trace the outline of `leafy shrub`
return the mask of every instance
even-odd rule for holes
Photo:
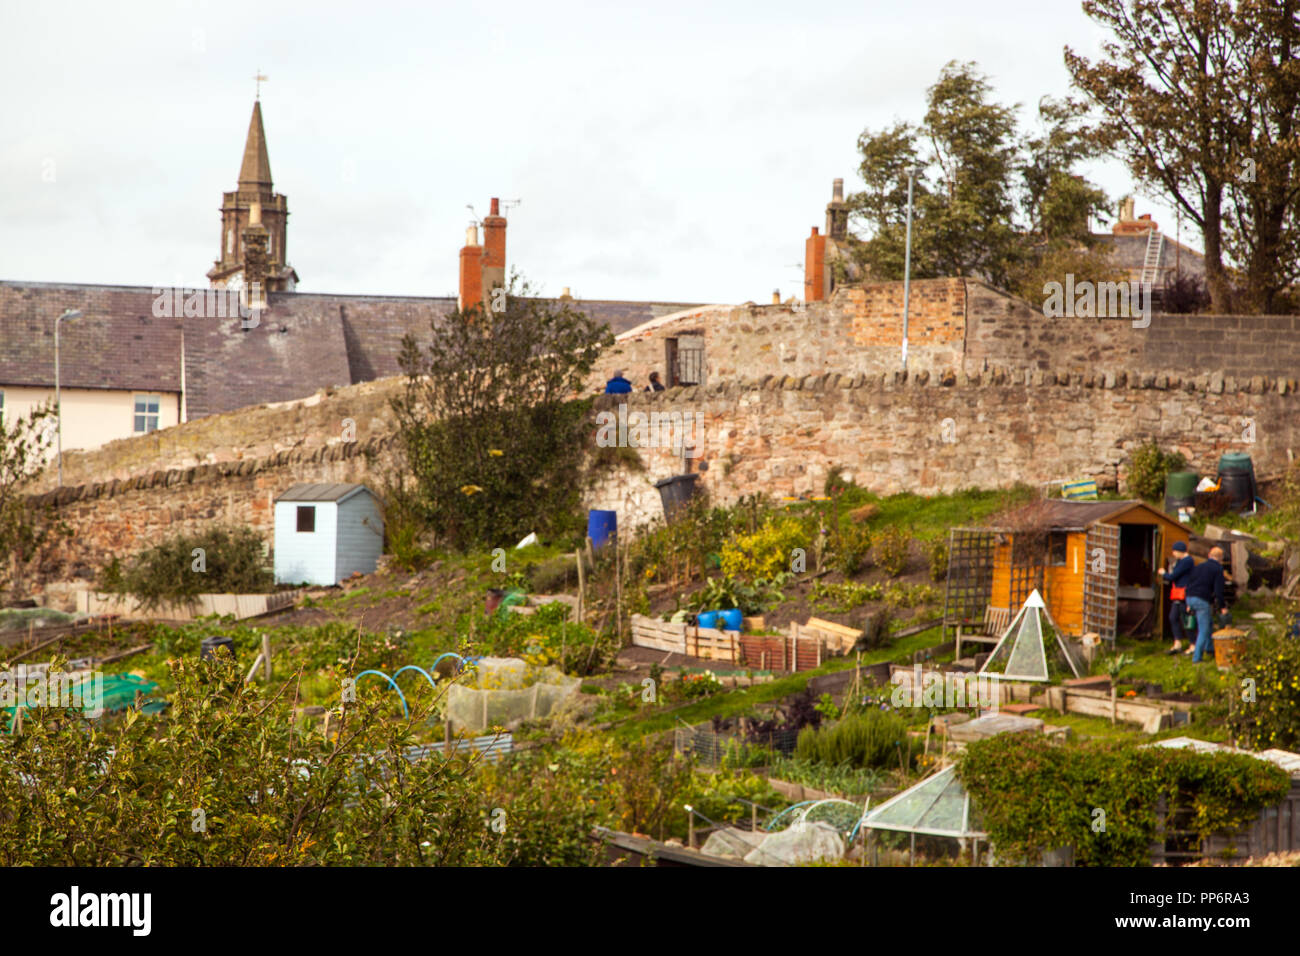
[[[808,549],[811,537],[800,520],[786,515],[779,519],[770,518],[754,533],[737,535],[724,545],[721,552],[721,568],[725,574],[732,577],[753,579],[757,578],[772,579],[781,573],[790,571],[793,551],[797,548]]]
[[[1256,750],[1274,748],[1289,750],[1300,749],[1300,641],[1274,634],[1246,642],[1246,649],[1234,672],[1238,680],[1229,681],[1224,690],[1228,700],[1230,726],[1242,746]],[[1254,681],[1254,701],[1242,700],[1243,689],[1239,679],[1249,678]]]
[[[936,582],[945,580],[947,576],[949,560],[948,544],[946,540],[937,539],[930,543],[928,553],[931,579]]]
[[[179,534],[134,556],[124,570],[115,560],[104,569],[99,583],[104,590],[129,594],[137,598],[149,609],[166,602],[190,604],[202,593],[266,593],[274,588],[274,575],[267,566],[261,537],[249,527],[212,527],[196,535]]]
[[[875,563],[891,576],[897,577],[905,572],[909,562],[910,534],[901,527],[891,526],[878,533],[875,540]]]
[[[1005,735],[970,744],[959,765],[960,779],[982,811],[985,827],[1001,858],[1036,863],[1044,851],[1073,845],[1077,865],[1130,866],[1148,864],[1150,847],[1158,832],[1157,801],[1163,795],[1171,808],[1190,811],[1190,827],[1202,840],[1215,832],[1232,831],[1249,823],[1262,808],[1279,802],[1289,790],[1290,780],[1281,768],[1244,754],[1194,752],[1111,743],[1055,744],[1041,736]],[[1105,809],[1105,828],[1097,829],[1094,808]]]
[[[780,572],[775,580],[757,579],[751,586],[727,576],[710,578],[704,588],[692,595],[686,606],[692,611],[738,609],[746,616],[761,614],[768,608],[784,601],[784,595],[779,589],[788,575]]]
[[[1165,453],[1153,440],[1142,445],[1132,453],[1128,467],[1126,480],[1130,493],[1148,501],[1158,501],[1163,499],[1167,477],[1171,473],[1185,469],[1187,462],[1185,456],[1178,452]]]
[[[832,566],[847,577],[852,577],[868,565],[868,558],[872,543],[870,531],[864,526],[855,523],[851,523],[840,530]]]
[[[908,734],[906,722],[896,713],[878,710],[869,710],[844,717],[830,726],[817,729],[808,728],[799,733],[794,758],[811,763],[858,768],[890,768],[899,765],[901,752],[905,764],[910,767],[914,759],[916,746]]]

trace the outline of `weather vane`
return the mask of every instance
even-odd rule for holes
[[[256,90],[256,98],[260,101],[260,86],[261,82],[268,81],[270,78],[262,74],[259,66],[257,73],[255,74]]]

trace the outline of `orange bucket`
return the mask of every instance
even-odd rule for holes
[[[1216,665],[1222,669],[1229,669],[1236,665],[1244,652],[1246,640],[1244,636],[1224,636],[1214,638],[1214,649]]]

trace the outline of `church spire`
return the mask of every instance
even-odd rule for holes
[[[223,195],[220,247],[213,267],[207,273],[214,288],[233,288],[257,281],[268,292],[294,291],[299,278],[287,260],[287,201],[284,195],[274,192],[260,102],[255,101],[250,121],[236,189]]]
[[[268,192],[272,186],[272,179],[259,99],[255,102],[249,126],[238,182],[241,189],[264,187]]]

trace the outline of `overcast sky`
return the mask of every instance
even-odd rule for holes
[[[455,295],[458,254],[471,214],[486,215],[490,196],[523,201],[509,211],[508,263],[551,294],[568,285],[576,297],[736,303],[802,293],[803,239],[823,219],[833,177],[856,189],[856,140],[864,128],[921,118],[926,90],[949,59],[974,60],[992,78],[999,100],[1021,104],[1027,121],[1041,95],[1068,92],[1063,46],[1094,55],[1102,37],[1073,0],[958,0],[822,2],[657,2],[641,10],[603,3],[277,3],[200,0],[117,4],[0,0],[0,90],[0,279],[114,284],[203,286],[218,251],[220,194],[235,187],[259,67],[267,75],[262,102],[275,189],[289,197],[288,250],[304,291],[413,295]],[[1122,166],[1108,164],[1089,171],[1115,198],[1132,188]],[[1137,212],[1150,211],[1171,236],[1175,225],[1169,211],[1139,196]]]

